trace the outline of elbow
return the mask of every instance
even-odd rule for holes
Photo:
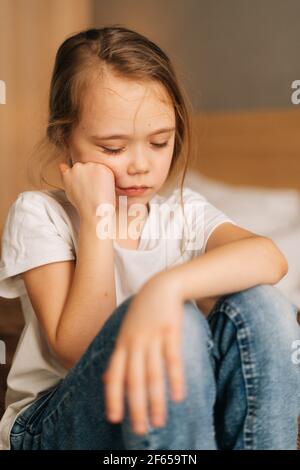
[[[55,348],[53,347],[52,349],[58,361],[64,368],[68,370],[72,368],[75,365],[76,361],[59,348],[58,349],[57,344]]]
[[[271,261],[271,266],[270,270],[272,275],[271,284],[275,284],[281,280],[288,272],[289,268],[287,259],[286,258],[281,251],[277,246],[273,240],[269,238],[264,239],[267,241],[269,253],[271,253],[270,259]]]
[[[70,341],[66,338],[66,334],[62,333],[58,325],[52,338],[51,339],[51,347],[57,359],[64,368],[68,370],[72,368],[79,359],[78,355],[78,351],[72,347]]]
[[[276,283],[280,281],[288,272],[288,264],[286,259],[284,257],[284,260],[280,263],[279,272],[278,276],[275,282]]]
[[[61,345],[59,341],[56,341],[53,345],[53,341],[51,345],[52,350],[58,361],[64,368],[68,370],[72,368],[75,364],[77,361],[75,358],[71,357],[70,352],[68,349],[66,352],[66,347],[62,345]]]
[[[60,363],[62,364],[64,368],[68,370],[72,368],[75,365],[76,361],[72,360],[69,358],[63,357],[65,356],[60,355],[59,358]]]
[[[75,364],[76,362],[77,361],[72,358],[61,352],[56,350],[56,355],[58,360],[64,368],[68,370],[72,368]]]
[[[283,257],[282,267],[281,270],[282,268],[282,273],[281,277],[284,277],[288,272],[289,268],[288,263],[286,258],[282,255]]]

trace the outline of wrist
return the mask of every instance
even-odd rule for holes
[[[80,224],[86,226],[94,227],[102,221],[104,220],[103,225],[109,224],[109,228],[111,231],[114,227],[116,218],[116,213],[111,210],[103,214],[98,212],[98,214],[96,210],[95,211],[91,211],[79,212],[79,214]]]
[[[86,226],[94,226],[98,223],[99,219],[99,218],[96,214],[88,213],[79,213],[80,224]]]
[[[182,280],[176,271],[172,269],[166,271],[160,272],[153,277],[146,283],[156,287],[163,291],[172,293],[173,296],[178,298],[179,301],[184,301],[185,299]]]
[[[113,243],[113,233],[109,232],[102,226],[101,221],[99,216],[85,216],[80,219],[79,234],[79,238],[80,240],[84,239],[87,240],[87,237],[91,241],[102,245],[104,243],[109,245]]]

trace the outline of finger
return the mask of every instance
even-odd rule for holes
[[[180,328],[176,328],[166,334],[164,346],[165,346],[165,356],[168,375],[170,382],[170,386],[172,395],[172,399],[176,401],[180,401],[184,398],[185,394],[184,377],[184,372],[182,356],[181,345],[181,333]]]
[[[161,340],[157,339],[153,339],[152,343],[147,355],[147,381],[151,413],[151,419],[153,426],[160,426],[165,423],[166,413],[166,397],[165,374],[163,355],[163,350]]]
[[[126,366],[126,362],[127,354],[125,348],[118,347],[113,352],[110,359],[109,365],[102,377],[104,383],[107,420],[114,422],[118,422],[123,419],[124,409],[125,378]]]
[[[129,354],[127,365],[127,382],[128,402],[131,422],[133,429],[136,434],[144,434],[147,430],[147,398],[146,391],[145,368],[145,353],[143,347],[135,348]]]

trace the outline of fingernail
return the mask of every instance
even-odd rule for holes
[[[163,426],[164,424],[164,418],[161,416],[153,416],[152,421],[154,426]]]
[[[184,390],[176,390],[174,393],[174,400],[177,401],[182,401],[185,397],[185,395]]]
[[[114,422],[118,422],[121,418],[120,414],[114,413],[109,413],[108,416],[108,420]]]
[[[146,433],[147,429],[146,431],[146,426],[143,424],[141,423],[139,423],[134,426],[134,432],[138,434],[142,434]]]

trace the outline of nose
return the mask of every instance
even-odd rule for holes
[[[133,150],[128,166],[128,174],[144,173],[148,173],[150,168],[150,164],[149,159],[146,154],[146,151],[141,148],[140,148]]]

